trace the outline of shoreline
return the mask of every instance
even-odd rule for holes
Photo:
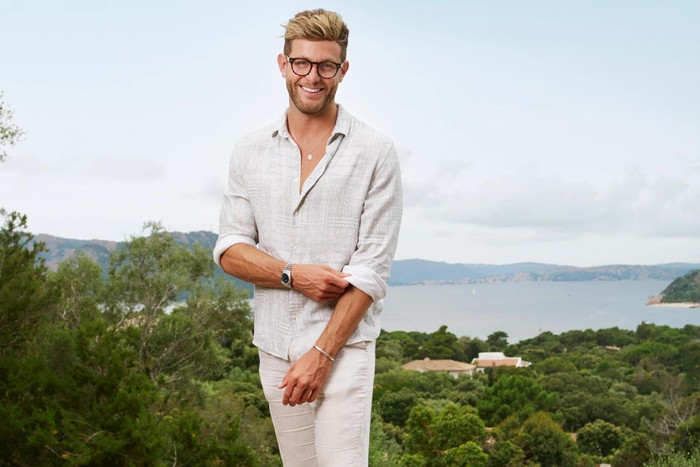
[[[675,303],[648,303],[647,306],[654,307],[680,308],[700,308],[700,303],[686,302],[679,302]]]

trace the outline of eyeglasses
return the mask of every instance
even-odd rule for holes
[[[315,62],[300,58],[293,58],[285,55],[285,56],[290,64],[293,72],[299,76],[305,76],[309,75],[314,65],[316,65],[318,74],[322,78],[329,79],[335,76],[342,65],[331,61]]]

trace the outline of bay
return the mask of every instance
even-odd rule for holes
[[[434,332],[442,325],[447,325],[449,331],[456,335],[485,339],[496,330],[508,333],[508,343],[515,343],[547,331],[557,334],[570,330],[601,329],[615,327],[634,330],[643,322],[680,328],[687,324],[700,325],[700,309],[651,306],[646,305],[648,298],[658,294],[669,285],[671,281],[647,280],[624,281],[540,282],[517,282],[476,284],[390,286],[381,316],[381,327],[387,331],[401,330],[406,331]]]

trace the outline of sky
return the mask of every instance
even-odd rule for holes
[[[160,221],[168,231],[216,231],[231,149],[241,136],[279,118],[288,104],[285,86],[275,62],[282,48],[282,25],[298,11],[319,6],[340,12],[350,29],[349,68],[336,99],[355,116],[393,138],[400,154],[404,192],[404,216],[396,259],[417,258],[454,263],[508,264],[527,261],[574,265],[700,263],[700,1],[601,0],[402,1],[212,1],[0,0],[0,91],[25,135],[0,165],[0,207],[27,214],[30,232],[80,239],[124,240],[141,232],[145,221]]]

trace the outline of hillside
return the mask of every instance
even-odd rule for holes
[[[694,270],[674,280],[661,294],[661,303],[700,303],[700,270]]]
[[[593,281],[654,279],[671,281],[693,270],[700,269],[700,264],[677,263],[658,265],[611,265],[583,268],[573,266],[536,263],[521,263],[501,265],[448,263],[416,259],[394,260],[390,285],[403,285],[441,283],[446,284],[525,281]],[[113,241],[68,239],[39,233],[34,239],[45,243],[49,251],[42,255],[48,267],[54,270],[60,262],[73,256],[81,250],[105,269],[108,265],[110,253],[119,248],[122,243]],[[171,233],[178,242],[191,246],[198,243],[206,249],[213,249],[217,236],[214,232],[198,231],[189,233],[175,232]]]

